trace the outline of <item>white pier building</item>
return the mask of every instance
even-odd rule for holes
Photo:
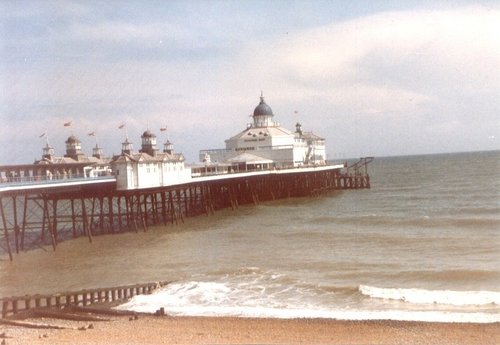
[[[132,144],[127,138],[122,144],[122,153],[114,158],[111,163],[112,174],[116,176],[117,189],[121,190],[126,189],[133,189],[148,188],[185,183],[191,181],[191,169],[184,166],[185,157],[181,154],[173,153],[173,144],[169,141],[165,142],[163,152],[159,152],[159,150],[156,146],[156,136],[150,130],[146,130],[141,137],[142,141],[141,150],[137,153],[132,152]]]
[[[273,120],[274,115],[272,109],[265,101],[262,94],[260,100],[253,113],[253,123],[248,123],[246,129],[225,141],[226,149],[206,150],[200,150],[200,161],[208,165],[238,165],[239,170],[259,170],[274,167],[292,167],[322,165],[326,165],[326,158],[325,139],[310,132],[303,132],[301,124],[297,122],[295,132],[289,131]]]

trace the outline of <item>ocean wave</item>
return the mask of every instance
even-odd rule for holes
[[[168,315],[189,316],[217,316],[291,318],[322,318],[346,320],[394,320],[444,322],[477,322],[483,323],[500,322],[500,314],[484,308],[435,308],[431,310],[424,308],[409,308],[393,305],[367,304],[363,307],[359,304],[351,305],[332,303],[336,295],[339,302],[359,293],[357,288],[349,287],[321,286],[298,282],[294,285],[280,284],[282,277],[264,271],[264,277],[246,281],[223,278],[215,281],[181,281],[172,283],[156,291],[152,294],[135,296],[126,303],[116,307],[118,309],[152,313],[163,307]],[[359,289],[364,294],[381,295],[396,299],[393,289],[384,289],[360,285]],[[411,290],[416,296],[420,290],[407,289],[406,295],[412,296]]]
[[[496,305],[500,305],[500,292],[488,291],[463,291],[441,290],[429,290],[413,288],[383,288],[364,285],[359,285],[359,291],[364,295],[373,298],[377,298],[391,300],[396,300],[416,304],[438,304],[458,306],[473,306]]]
[[[292,300],[274,300],[267,295],[265,286],[252,286],[253,293],[248,296],[248,289],[239,289],[224,283],[214,282],[186,281],[171,284],[149,295],[141,295],[135,296],[125,304],[120,305],[115,309],[152,313],[163,307],[168,315],[183,316],[222,316],[268,318],[321,318],[345,320],[390,320],[436,322],[463,322],[486,323],[500,322],[500,315],[496,313],[429,310],[398,310],[394,309],[380,310],[352,308],[310,304],[299,298]],[[256,291],[260,291],[260,295],[255,295]]]

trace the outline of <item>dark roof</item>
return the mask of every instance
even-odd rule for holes
[[[147,137],[151,138],[152,137],[156,137],[149,129],[147,130],[143,133],[142,137]]]
[[[269,105],[266,104],[262,95],[260,98],[260,102],[259,104],[254,110],[253,116],[266,115],[274,116],[272,110]]]
[[[66,143],[81,143],[81,142],[76,136],[72,135],[67,139]]]

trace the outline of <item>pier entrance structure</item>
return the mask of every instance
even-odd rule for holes
[[[253,123],[247,124],[246,129],[225,141],[226,149],[200,150],[200,161],[208,165],[221,164],[227,164],[236,161],[243,162],[250,153],[253,157],[252,161],[259,160],[271,161],[274,167],[294,167],[326,164],[326,156],[325,139],[310,132],[304,132],[300,123],[296,123],[296,131],[292,132],[285,128],[281,127],[279,123],[274,121],[274,115],[270,106],[266,103],[261,93],[260,101],[253,113]]]

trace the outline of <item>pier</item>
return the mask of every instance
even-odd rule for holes
[[[57,156],[47,137],[41,160],[28,164],[13,166],[0,166],[0,248],[13,261],[14,255],[31,248],[50,245],[55,251],[59,241],[84,236],[92,243],[94,236],[129,231],[147,231],[150,226],[179,224],[187,217],[213,214],[216,210],[230,208],[234,210],[243,205],[294,197],[317,196],[335,190],[371,188],[367,166],[374,157],[361,158],[358,162],[332,165],[327,164],[325,139],[311,132],[305,131],[300,123],[295,124],[295,133],[283,127],[274,119],[274,114],[261,92],[260,101],[253,111],[253,123],[247,123],[243,130],[227,139],[225,149],[200,150],[200,164],[186,167],[184,155],[174,151],[172,142],[166,139],[162,152],[157,146],[157,137],[149,128],[142,133],[140,151],[135,152],[128,137],[123,141],[121,154],[106,158],[97,143],[89,157],[83,153],[80,140],[72,133],[65,142],[67,151],[63,156]]]
[[[250,204],[293,197],[316,196],[335,190],[349,189],[370,188],[370,178],[367,171],[367,164],[374,158],[363,158],[353,164],[331,165],[203,175],[192,178],[191,182],[159,187],[124,190],[117,190],[115,176],[101,176],[92,178],[75,175],[71,178],[51,179],[28,175],[0,183],[0,222],[1,230],[0,245],[11,261],[18,254],[28,249],[50,244],[55,251],[59,241],[84,236],[92,243],[94,237],[103,234],[113,234],[129,231],[147,231],[150,226],[161,225],[172,225],[182,223],[185,217],[214,214],[216,210],[227,208],[236,209],[241,205]],[[0,167],[1,173],[20,170],[14,166]]]

